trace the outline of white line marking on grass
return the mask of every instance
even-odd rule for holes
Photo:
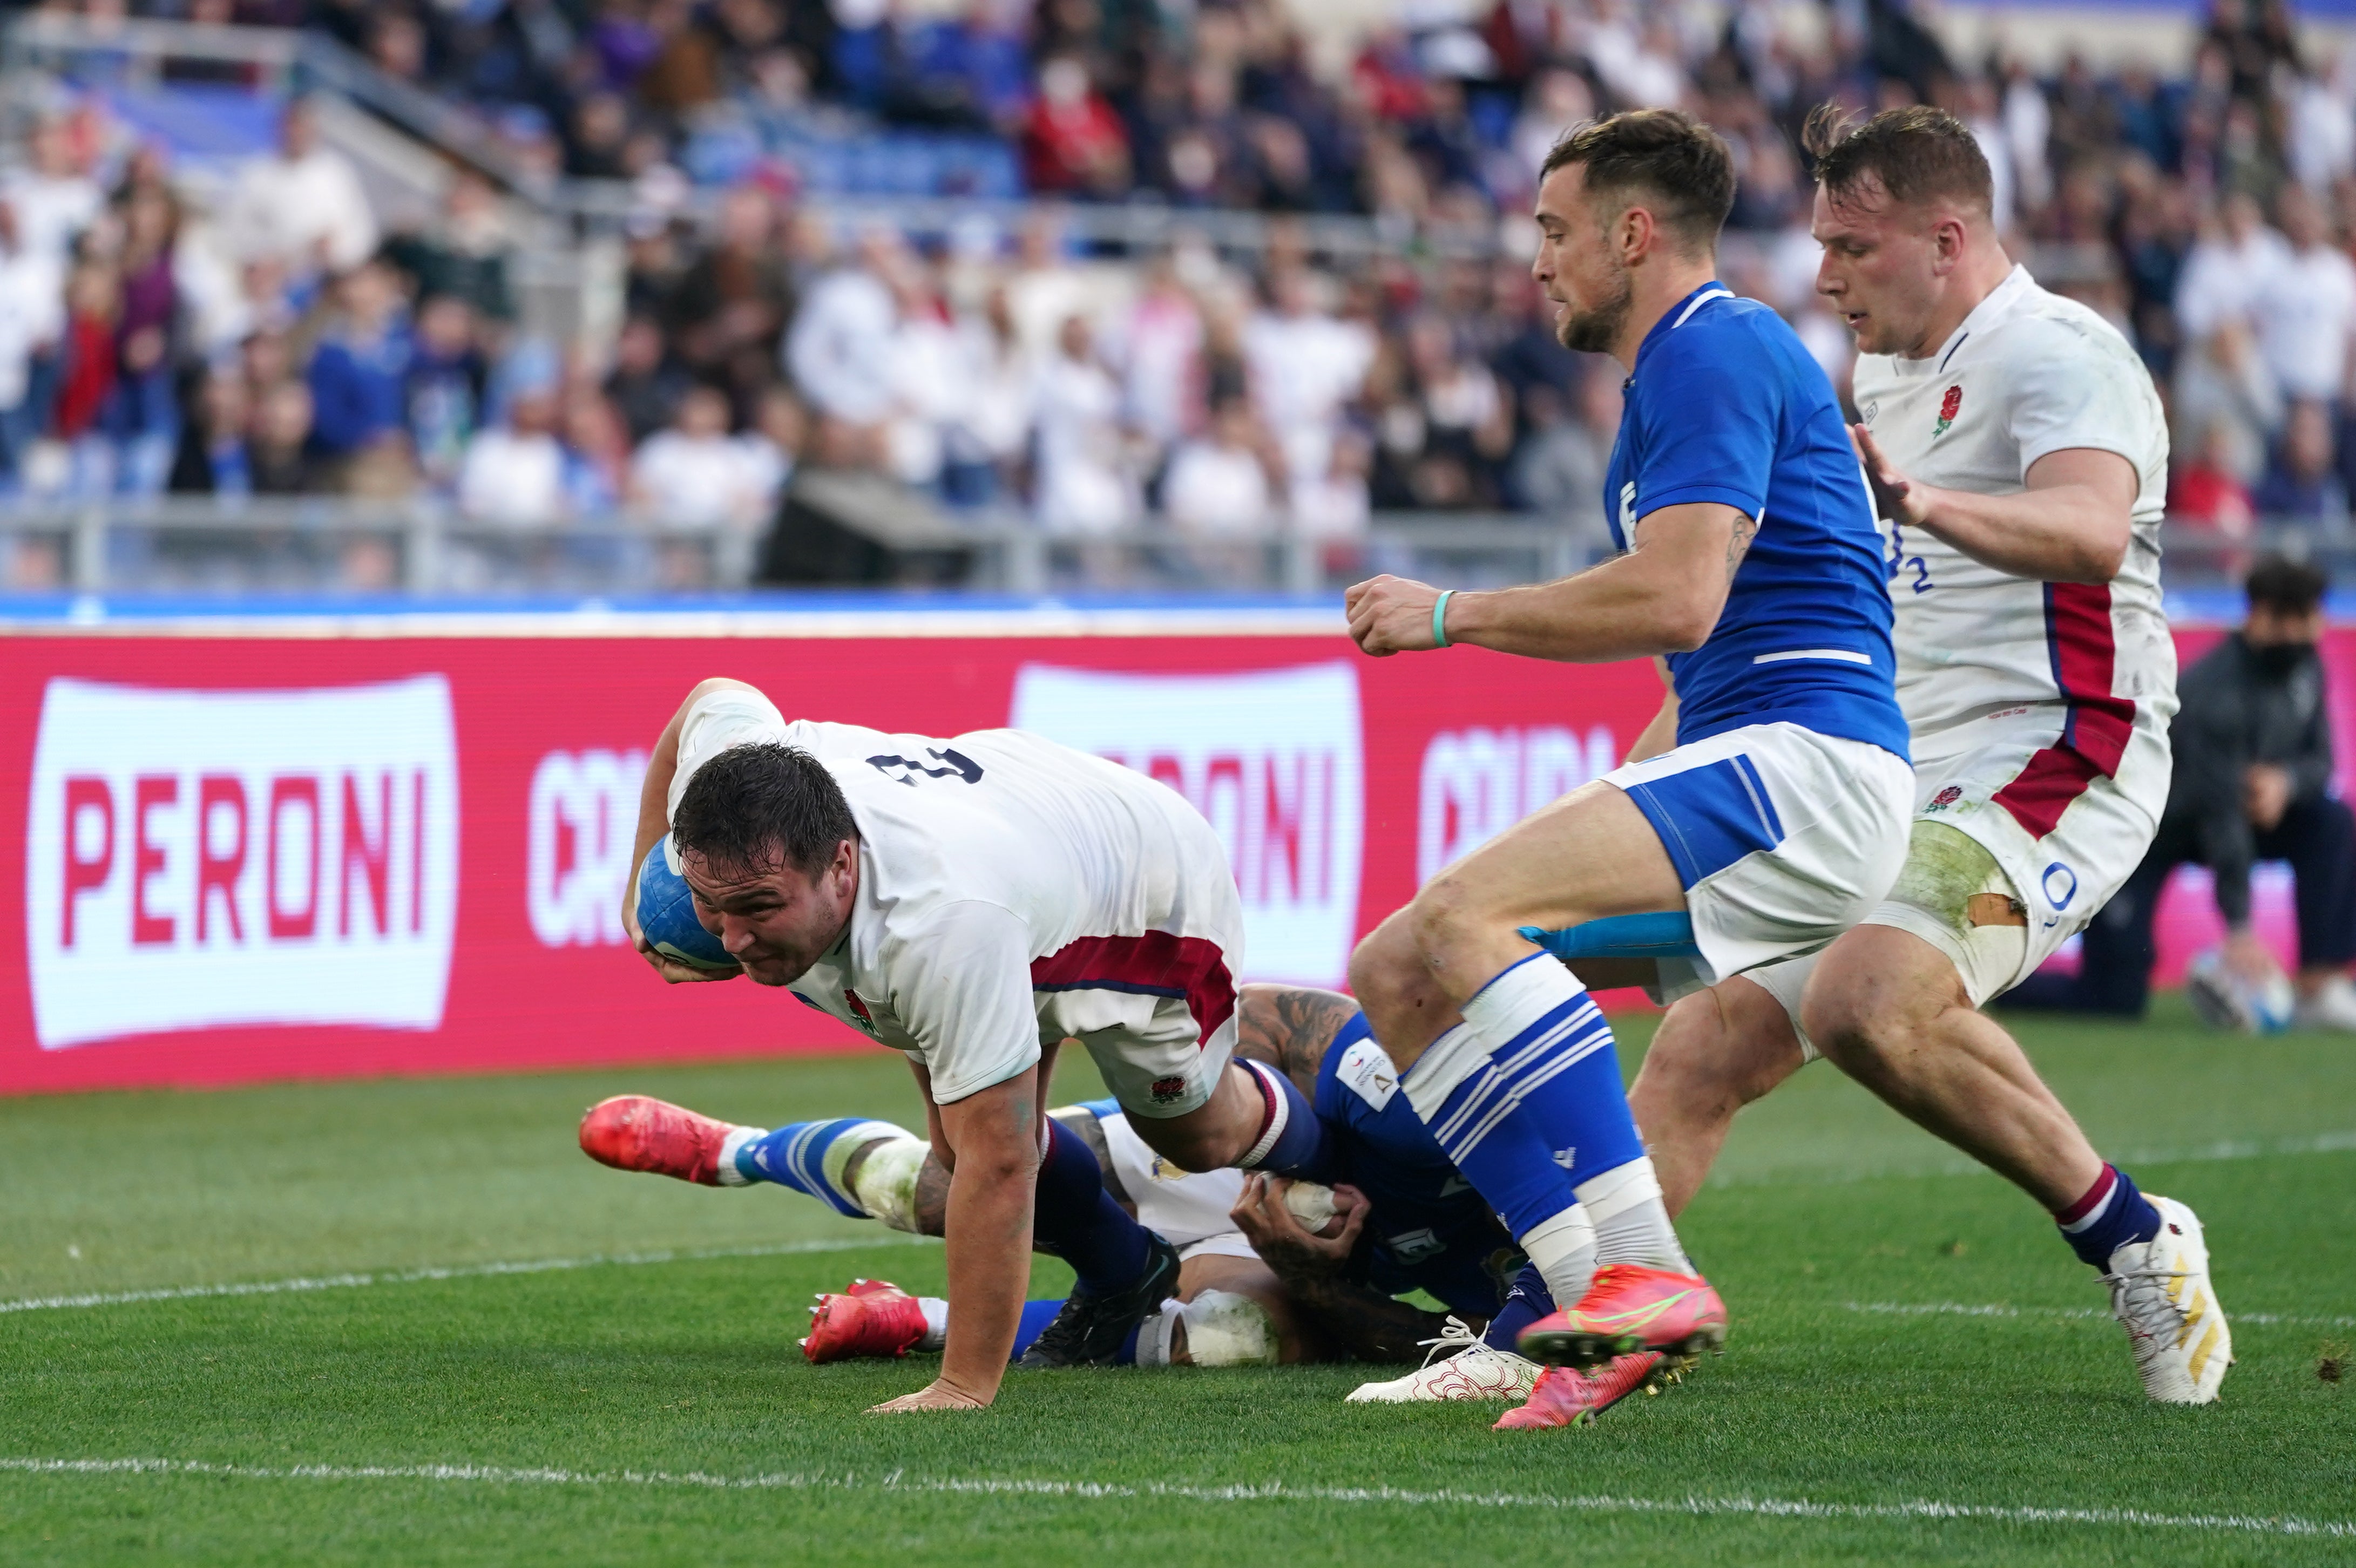
[[[890,1232],[873,1239],[827,1239],[766,1246],[676,1250],[492,1263],[370,1273],[353,1273],[265,1281],[0,1300],[0,1313],[102,1307],[177,1299],[261,1296],[468,1278],[541,1274],[610,1266],[636,1266],[699,1260],[761,1257],[854,1251],[884,1246],[928,1244],[934,1239]]]
[[[310,1465],[279,1467],[155,1458],[86,1459],[0,1457],[0,1472],[85,1475],[180,1475],[262,1480],[394,1481],[595,1488],[630,1487],[722,1490],[872,1490],[1079,1499],[1172,1499],[1205,1503],[1300,1502],[1418,1507],[1461,1507],[1699,1517],[1754,1517],[1804,1520],[1950,1520],[2019,1525],[2128,1526],[2217,1533],[2356,1538],[2356,1521],[2312,1520],[2293,1516],[2156,1513],[2135,1509],[2062,1507],[2006,1507],[1917,1499],[1890,1503],[1842,1503],[1769,1498],[1691,1496],[1676,1499],[1290,1486],[1284,1484],[1213,1486],[912,1476],[899,1468],[874,1478],[855,1473],[779,1473],[734,1477],[698,1472],[630,1471],[592,1472],[466,1465],[350,1466]]]
[[[1880,1315],[2001,1317],[2029,1317],[2111,1320],[2112,1314],[2101,1308],[2023,1307],[2004,1304],[1847,1302],[1840,1304],[1848,1311]],[[2356,1328],[2356,1316],[2317,1316],[2229,1311],[2226,1315],[2229,1323],[2237,1326],[2249,1324],[2303,1327]]]

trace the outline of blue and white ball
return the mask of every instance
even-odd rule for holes
[[[636,912],[639,929],[656,951],[686,965],[704,969],[734,971],[740,968],[738,961],[729,955],[719,937],[705,928],[697,918],[692,894],[682,875],[668,833],[652,847],[639,869]]]
[[[2242,978],[2226,965],[2222,948],[2212,947],[2197,954],[2188,964],[2185,978],[2185,996],[2196,1014],[2212,1027],[2249,1034],[2276,1034],[2289,1029],[2296,1020],[2297,997],[2288,977],[2277,971],[2256,984]]]

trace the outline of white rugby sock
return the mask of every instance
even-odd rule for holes
[[[743,1187],[752,1185],[742,1173],[737,1164],[737,1155],[745,1144],[767,1136],[767,1129],[740,1125],[732,1128],[724,1140],[719,1154],[716,1176],[718,1185],[723,1187]]]
[[[1649,1157],[1640,1157],[1612,1168],[1576,1188],[1580,1205],[1593,1221],[1598,1264],[1626,1263],[1693,1273],[1692,1265],[1683,1252],[1664,1203],[1662,1190]]]
[[[946,1299],[927,1296],[919,1296],[916,1298],[926,1322],[926,1332],[912,1349],[924,1351],[939,1351],[945,1347],[948,1319],[948,1304]]]
[[[1526,1255],[1539,1272],[1558,1307],[1567,1309],[1585,1295],[1597,1265],[1597,1230],[1584,1205],[1574,1205],[1517,1238]]]
[[[910,1233],[919,1233],[916,1202],[917,1183],[930,1149],[929,1141],[884,1124],[874,1124],[884,1135],[854,1147],[867,1150],[854,1179],[843,1184],[852,1199],[872,1217],[890,1228]]]

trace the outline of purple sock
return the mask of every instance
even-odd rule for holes
[[[1526,1265],[1515,1279],[1505,1302],[1482,1338],[1491,1349],[1515,1353],[1518,1336],[1525,1328],[1555,1311],[1556,1306],[1536,1265]]]
[[[2157,1236],[2162,1221],[2158,1211],[2126,1173],[2106,1163],[2095,1182],[2077,1202],[2055,1216],[2058,1227],[2081,1260],[2098,1270],[2107,1271],[2112,1253],[2123,1244],[2148,1242]]]
[[[1133,1284],[1144,1270],[1149,1252],[1148,1232],[1117,1203],[1104,1187],[1101,1168],[1086,1142],[1049,1117],[1047,1147],[1043,1156],[1036,1189],[1033,1228],[1033,1248],[1058,1256],[1072,1267],[1084,1292],[1099,1295],[1116,1292]]]

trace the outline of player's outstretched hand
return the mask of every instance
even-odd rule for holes
[[[1425,651],[1436,648],[1431,617],[1440,592],[1428,584],[1382,574],[1350,587],[1344,596],[1349,633],[1366,655],[1379,657],[1403,651]]]
[[[643,934],[633,930],[631,933],[635,948],[668,983],[701,983],[733,979],[742,974],[742,969],[709,969],[681,963],[656,950]]]
[[[1901,526],[1922,528],[1929,509],[1922,489],[1890,462],[1866,426],[1860,423],[1850,426],[1852,440],[1870,485],[1878,515]]]
[[[1361,1191],[1345,1184],[1333,1188],[1336,1216],[1320,1234],[1305,1230],[1284,1200],[1291,1183],[1288,1179],[1254,1172],[1247,1176],[1230,1217],[1252,1247],[1280,1277],[1325,1276],[1340,1272],[1346,1264],[1364,1227],[1371,1205]]]
[[[926,1388],[870,1408],[867,1413],[898,1413],[913,1412],[948,1410],[970,1410],[986,1408],[988,1402],[955,1387],[943,1380],[937,1380]]]

